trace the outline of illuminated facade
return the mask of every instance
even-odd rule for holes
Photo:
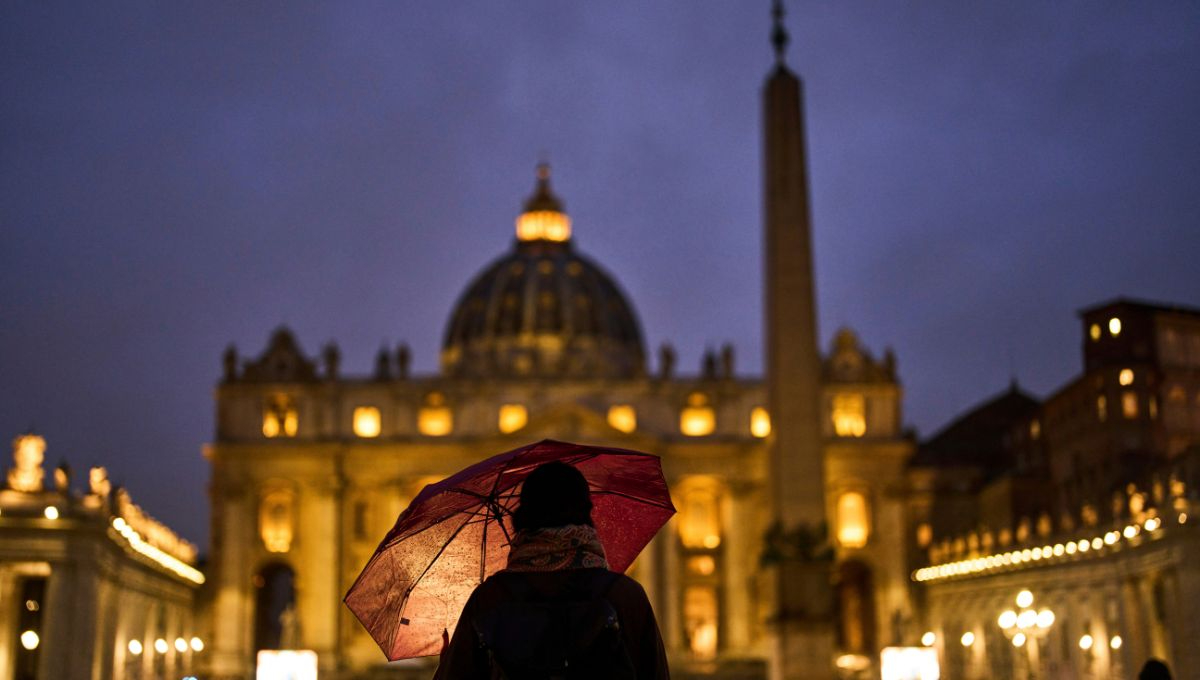
[[[244,361],[230,348],[217,394],[217,438],[205,451],[212,465],[213,515],[210,577],[213,581],[211,669],[214,678],[250,678],[256,649],[291,647],[315,650],[324,675],[350,678],[382,664],[382,654],[340,600],[403,507],[423,486],[492,454],[546,437],[630,448],[660,454],[680,512],[632,567],[653,602],[678,672],[765,675],[772,587],[758,564],[771,515],[767,452],[772,430],[764,381],[735,374],[733,349],[707,354],[696,374],[677,373],[672,349],[664,346],[651,373],[634,308],[609,275],[579,252],[561,203],[550,190],[548,168],[541,167],[535,192],[517,221],[517,241],[466,287],[448,321],[437,375],[410,375],[406,347],[380,355],[371,376],[342,376],[336,346],[309,357],[288,330],[277,330],[263,353]],[[839,557],[848,565],[846,599],[858,603],[848,642],[857,653],[874,654],[871,644],[891,642],[890,621],[909,620],[901,529],[892,517],[901,506],[890,495],[912,446],[900,433],[900,391],[891,354],[877,361],[845,329],[839,333],[821,368],[829,516],[839,512]],[[855,404],[850,432],[838,427],[833,404]]]
[[[0,680],[47,680],[53,678],[87,678],[91,680],[117,680],[188,675],[198,667],[206,644],[194,615],[195,593],[205,579],[196,566],[196,549],[133,504],[123,489],[112,487],[103,468],[91,469],[85,495],[72,491],[69,468],[55,469],[53,489],[45,488],[42,464],[45,440],[30,433],[17,438],[6,488],[0,490]]]
[[[938,647],[948,676],[967,678],[1016,677],[1106,678],[1132,677],[1148,657],[1166,660],[1178,678],[1200,675],[1200,525],[1200,320],[1200,310],[1119,300],[1082,311],[1084,371],[1041,403],[1014,388],[961,417],[920,448],[911,471],[911,539],[928,558],[914,567],[913,580],[922,591],[928,645]]]

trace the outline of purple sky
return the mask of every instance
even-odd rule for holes
[[[48,438],[48,463],[105,464],[146,509],[197,541],[207,540],[206,465],[199,451],[212,434],[212,391],[227,342],[256,355],[278,323],[291,325],[310,354],[331,338],[341,344],[346,372],[367,373],[380,343],[410,342],[416,371],[430,372],[451,306],[471,276],[510,245],[514,215],[531,189],[538,154],[549,154],[556,188],[573,217],[577,245],[615,274],[640,315],[649,348],[674,342],[682,370],[695,371],[704,347],[735,342],[740,373],[761,371],[760,85],[771,63],[767,3],[686,0],[677,2],[365,3],[1,3],[0,17],[0,440],[33,426]],[[905,419],[927,435],[958,412],[1007,386],[1011,375],[1042,397],[1080,370],[1076,309],[1120,295],[1200,305],[1200,6],[1190,2],[790,3],[791,63],[806,79],[822,347],[840,325],[852,325],[874,351],[895,347],[906,392]]]

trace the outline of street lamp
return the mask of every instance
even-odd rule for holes
[[[1054,612],[1048,608],[1034,609],[1034,594],[1027,589],[1022,589],[1014,599],[1017,609],[1007,609],[1000,613],[997,619],[997,623],[1003,633],[1012,643],[1015,648],[1021,648],[1030,643],[1026,658],[1033,676],[1037,677],[1039,664],[1037,660],[1038,649],[1037,642],[1048,634],[1056,619]]]

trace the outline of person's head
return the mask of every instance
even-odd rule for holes
[[[1172,677],[1166,664],[1160,660],[1152,658],[1146,661],[1138,675],[1138,680],[1171,680]]]
[[[513,528],[519,531],[574,525],[592,525],[591,512],[592,506],[588,484],[582,474],[573,466],[559,462],[550,462],[537,467],[526,479],[521,490],[518,507],[513,514]]]

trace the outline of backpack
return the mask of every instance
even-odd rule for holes
[[[633,680],[636,675],[631,657],[625,646],[618,614],[605,597],[620,575],[607,570],[595,569],[580,577],[571,578],[563,592],[543,594],[521,575],[500,575],[501,584],[511,597],[496,607],[477,616],[472,623],[482,647],[487,650],[493,671],[499,671],[498,676],[507,680]]]

